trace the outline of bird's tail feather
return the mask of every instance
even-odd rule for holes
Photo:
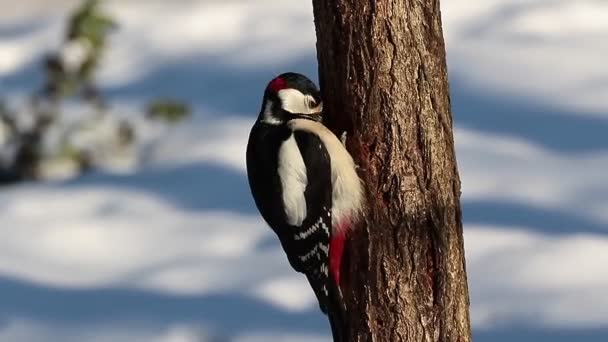
[[[332,332],[333,340],[335,342],[347,342],[348,329],[346,315],[346,306],[345,308],[343,297],[339,287],[332,287],[329,294],[328,303],[328,308],[327,313],[329,320]]]

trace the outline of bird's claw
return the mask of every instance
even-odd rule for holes
[[[347,134],[347,133],[345,130],[341,135],[340,140],[344,146],[346,146]]]

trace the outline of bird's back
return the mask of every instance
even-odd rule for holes
[[[251,130],[247,147],[246,158],[247,171],[250,188],[256,205],[262,216],[272,229],[276,229],[277,225],[285,220],[285,216],[282,203],[280,179],[276,171],[278,167],[278,152],[281,142],[289,136],[290,132],[286,127],[280,130],[272,129],[266,124],[257,122]]]

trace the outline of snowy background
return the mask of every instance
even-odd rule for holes
[[[150,161],[146,166],[118,174],[100,172],[73,180],[0,188],[0,341],[156,341],[161,342],[246,341],[329,341],[329,328],[303,278],[291,271],[272,233],[262,223],[249,196],[244,167],[244,151],[248,130],[258,113],[263,86],[276,74],[289,70],[316,76],[315,38],[310,1],[215,1],[111,1],[106,5],[119,24],[99,77],[104,92],[116,109],[128,110],[157,95],[171,95],[193,104],[195,116],[150,145]],[[608,57],[608,2],[603,0],[443,0],[442,5],[460,173],[462,178],[466,247],[475,341],[608,341]],[[59,45],[66,16],[77,0],[0,0],[0,94],[16,103],[40,83],[40,56]]]

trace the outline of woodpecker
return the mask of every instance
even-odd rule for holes
[[[319,91],[315,84],[303,75],[296,73],[284,73],[271,80],[266,87],[259,116],[250,132],[246,156],[248,179],[253,198],[261,215],[277,236],[293,269],[305,274],[318,300],[321,311],[329,316],[335,341],[341,340],[337,325],[342,323],[343,306],[340,288],[340,270],[346,236],[354,227],[361,215],[363,203],[362,185],[356,171],[356,165],[340,140],[322,123],[323,105]]]

